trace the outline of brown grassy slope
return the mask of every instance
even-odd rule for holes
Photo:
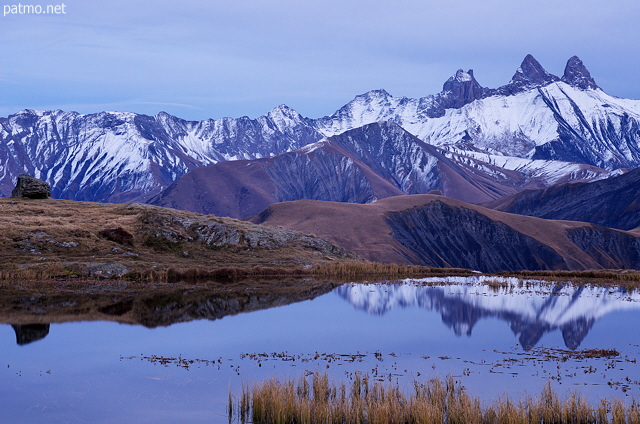
[[[35,264],[74,263],[118,263],[130,270],[181,268],[194,267],[212,269],[219,267],[288,267],[319,263],[344,258],[345,252],[322,240],[286,230],[272,229],[242,221],[138,204],[107,204],[69,201],[52,199],[38,200],[1,198],[0,203],[0,271],[8,272],[28,268]],[[106,229],[120,228],[132,238],[101,234]]]
[[[384,221],[384,215],[387,211],[386,204],[383,200],[369,204],[351,204],[331,202],[322,202],[310,200],[301,200],[292,202],[285,202],[272,205],[259,215],[251,219],[252,222],[259,222],[268,225],[291,229],[295,228],[299,231],[315,235],[330,240],[337,245],[344,247],[369,260],[386,263],[408,263],[401,254],[402,246],[390,236],[390,232]],[[390,199],[399,199],[408,196],[398,196]]]
[[[418,209],[435,202],[440,202],[453,209],[467,209],[487,218],[492,222],[502,223],[512,230],[550,248],[563,258],[568,269],[585,269],[609,267],[617,267],[615,257],[607,261],[579,247],[567,237],[567,231],[585,228],[595,228],[590,224],[578,222],[548,220],[500,212],[437,195],[415,195],[386,198],[372,204],[357,205],[304,200],[273,205],[258,216],[253,218],[252,222],[292,229],[313,234],[326,239],[367,259],[375,261],[405,263],[411,262],[412,253],[395,239],[387,222],[390,214]],[[636,237],[637,233],[619,232]],[[603,256],[608,257],[606,252],[599,252]]]

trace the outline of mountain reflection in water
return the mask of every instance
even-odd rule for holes
[[[440,313],[443,322],[459,336],[464,334],[470,336],[476,323],[483,318],[497,318],[508,323],[523,348],[529,350],[536,346],[545,333],[560,330],[566,347],[570,349],[578,348],[596,321],[606,314],[619,310],[640,309],[640,295],[639,291],[629,292],[623,288],[591,286],[557,285],[534,280],[522,281],[515,278],[500,278],[484,276],[471,277],[456,277],[410,280],[405,280],[403,284],[346,284],[334,291],[357,308],[374,315],[382,315],[396,308],[417,307]]]

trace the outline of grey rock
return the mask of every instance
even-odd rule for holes
[[[70,248],[77,247],[79,243],[75,242],[53,242],[56,246],[66,248]]]
[[[22,174],[18,176],[16,185],[12,193],[11,197],[17,198],[18,197],[22,197],[34,199],[45,199],[49,197],[51,192],[50,185],[46,182],[26,174]]]
[[[80,262],[61,262],[60,264],[66,269],[82,277],[101,278],[108,279],[116,277],[120,277],[129,272],[129,269],[124,265],[117,263]]]
[[[148,211],[141,218],[142,229],[161,246],[168,243],[177,249],[185,242],[199,242],[211,248],[219,249],[228,248],[255,249],[264,249],[271,250],[289,247],[295,244],[304,249],[315,251],[321,254],[345,257],[352,256],[349,252],[334,245],[323,239],[284,229],[267,227],[240,221],[226,220],[210,216],[205,216],[194,218],[178,216],[166,213],[165,209],[147,205],[141,205],[141,209]],[[126,207],[133,210],[137,207],[133,204]]]

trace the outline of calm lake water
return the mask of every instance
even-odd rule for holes
[[[226,405],[230,389],[238,395],[242,384],[273,377],[300,377],[313,372],[327,372],[335,379],[348,381],[354,372],[368,373],[378,380],[409,387],[412,381],[454,375],[472,394],[490,402],[506,393],[516,398],[526,392],[537,395],[548,380],[558,392],[578,391],[594,402],[600,397],[619,398],[627,402],[640,398],[640,371],[637,360],[640,356],[640,294],[617,288],[558,286],[505,279],[506,287],[495,288],[483,277],[453,277],[442,279],[406,280],[399,284],[365,284],[329,285],[294,296],[258,294],[190,297],[185,293],[140,301],[114,299],[114,304],[93,312],[76,299],[43,301],[36,296],[12,301],[11,313],[0,327],[0,423],[127,423],[227,423]],[[584,360],[578,354],[587,349],[617,349],[619,356]]]

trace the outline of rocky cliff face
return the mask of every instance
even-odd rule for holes
[[[566,65],[562,79],[562,81],[572,86],[585,90],[592,89],[590,90],[595,90],[599,88],[589,72],[581,60],[576,56],[572,56],[569,60]]]
[[[528,54],[523,61],[508,84],[496,90],[497,94],[508,95],[512,95],[532,89],[545,86],[560,80],[557,76],[551,74],[545,70],[542,66],[532,55]]]
[[[567,231],[567,237],[576,245],[581,249],[586,252],[605,268],[614,269],[624,268],[625,269],[637,269],[640,265],[640,238],[625,232],[619,231],[597,226],[591,226],[572,229]]]
[[[492,272],[524,270],[557,269],[566,267],[565,259],[550,247],[532,238],[518,232],[503,223],[493,221],[487,217],[472,210],[452,207],[440,202],[434,202],[423,206],[403,211],[390,213],[385,221],[392,232],[392,237],[405,247],[406,256],[410,263],[429,266],[464,268]]]

